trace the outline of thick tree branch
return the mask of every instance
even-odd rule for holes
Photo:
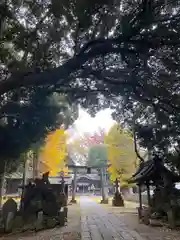
[[[133,135],[134,143],[134,149],[137,156],[140,160],[141,162],[145,162],[145,161],[140,155],[138,151],[137,146],[136,135],[135,130]]]
[[[70,94],[84,95],[88,96],[86,95],[92,95],[90,94],[97,95],[98,93],[109,94],[110,94],[110,91],[109,90],[101,89],[103,90],[99,89],[89,89],[73,88],[65,88],[61,87],[63,88],[54,88],[51,90],[50,88],[51,93],[52,91],[54,92]]]
[[[45,71],[41,73],[35,73],[25,76],[26,75],[22,76],[20,75],[14,76],[14,75],[5,81],[0,82],[0,95],[1,95],[9,91],[22,87],[46,85],[52,85],[57,83],[62,85],[65,81],[67,84],[67,77],[72,73],[80,69],[82,66],[84,64],[89,60],[100,55],[104,55],[112,53],[132,53],[136,53],[132,50],[130,50],[118,47],[114,47],[111,43],[111,42],[108,41],[98,46],[93,47],[89,52],[80,54],[81,55],[76,56],[69,60],[63,65],[53,69]]]

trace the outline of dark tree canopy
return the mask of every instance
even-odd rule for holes
[[[37,88],[35,91],[29,92],[29,97],[24,96],[23,100],[19,101],[19,105],[17,102],[9,102],[4,106],[3,110],[4,116],[1,120],[0,131],[0,146],[1,144],[0,155],[1,161],[8,161],[8,163],[15,160],[19,159],[20,155],[37,144],[42,145],[45,138],[49,132],[53,131],[58,128],[63,124],[67,126],[72,123],[76,117],[76,113],[71,107],[64,96],[52,95],[47,95],[46,89],[42,88]]]
[[[29,99],[39,91],[44,91],[48,95],[54,92],[65,93],[71,101],[79,102],[85,106],[96,110],[102,106],[110,106],[116,110],[116,116],[127,123],[131,127],[136,126],[137,136],[140,144],[154,151],[167,156],[171,148],[179,151],[180,131],[180,100],[179,96],[180,82],[180,71],[179,67],[180,53],[180,4],[178,0],[138,0],[94,1],[72,0],[65,1],[51,0],[42,1],[38,0],[32,2],[27,0],[21,1],[7,0],[0,4],[1,21],[0,42],[0,70],[1,74],[0,91],[2,108],[18,94],[18,100],[12,100],[18,103],[20,98],[29,95]],[[131,119],[136,116],[136,123]]]

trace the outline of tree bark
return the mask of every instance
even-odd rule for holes
[[[142,188],[140,184],[139,186],[139,207],[141,211],[142,209]]]
[[[2,200],[3,196],[3,190],[2,192],[3,186],[3,179],[2,175],[4,174],[0,174],[0,190],[1,188],[0,195],[0,210],[2,207],[2,202],[3,204]]]
[[[24,160],[24,164],[23,175],[22,184],[21,188],[22,186],[21,200],[20,205],[20,209],[23,209],[23,203],[25,191],[25,187],[27,183],[27,172],[28,168],[27,170],[28,166],[27,156],[25,153]]]
[[[136,155],[140,160],[141,163],[145,162],[144,158],[141,157],[138,151],[137,147],[137,143],[136,134],[134,130],[133,136],[134,144],[134,148]]]
[[[5,176],[6,168],[6,164],[3,160],[0,167],[0,209],[2,206],[2,202],[3,204],[2,199],[4,194],[4,190]]]
[[[3,200],[4,193],[4,189],[5,177],[5,172],[1,172],[0,175],[0,208],[2,208],[3,203],[2,199]]]
[[[119,192],[119,182],[117,178],[116,177],[115,184],[115,192]]]

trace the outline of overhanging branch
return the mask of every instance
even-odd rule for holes
[[[58,84],[63,84],[65,81],[67,84],[67,77],[72,73],[76,71],[81,68],[83,64],[84,64],[89,60],[100,55],[106,55],[112,53],[125,53],[123,54],[135,53],[135,51],[122,48],[121,47],[113,46],[112,43],[107,40],[105,43],[94,47],[89,51],[87,53],[83,53],[76,56],[69,60],[63,65],[58,67],[51,70],[48,70],[41,73],[36,73],[25,76],[21,76],[19,75],[10,77],[8,80],[0,82],[0,95],[1,95],[9,91],[22,87],[46,85],[52,85],[57,83],[58,81]]]
[[[69,94],[75,94],[84,96],[91,95],[97,95],[98,93],[109,94],[107,95],[111,94],[109,90],[104,89],[100,90],[102,89],[88,89],[72,88],[65,88],[61,87],[63,88],[54,88],[49,90],[52,92],[62,93]]]

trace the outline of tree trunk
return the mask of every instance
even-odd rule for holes
[[[62,192],[63,193],[65,194],[65,183],[64,176],[61,176],[61,180]]]
[[[142,188],[140,184],[139,187],[139,209],[142,210]]]
[[[21,198],[20,209],[23,209],[23,202],[25,191],[25,187],[27,183],[27,176],[28,166],[27,155],[25,155],[24,160],[24,165],[23,174],[22,189]]]
[[[121,194],[120,189],[120,184],[117,178],[116,177],[115,184],[115,191],[112,203],[114,207],[115,206],[124,206],[124,201]]]
[[[141,164],[142,163],[144,162],[144,158],[141,157],[138,151],[137,146],[136,134],[134,130],[133,138],[134,142],[134,148],[136,155],[140,160]]]
[[[115,184],[115,192],[119,192],[119,183],[117,178],[116,177]]]
[[[1,174],[0,175],[0,190],[1,188],[0,195],[0,210],[2,207],[2,203],[3,193],[2,188],[3,190],[3,178]]]
[[[76,202],[75,197],[76,197],[76,193],[77,179],[77,171],[75,168],[74,172],[74,176],[72,190],[72,200],[70,201],[75,202]]]
[[[148,181],[146,184],[147,188],[147,192],[148,206],[152,205],[151,204],[151,200],[150,191],[150,186]]]
[[[134,146],[134,150],[136,154],[137,158],[141,159],[140,160],[140,163],[143,163],[144,162],[144,158],[142,158],[138,151],[137,141],[136,136],[135,126],[136,124],[136,120],[138,117],[140,113],[139,110],[133,117],[132,122],[133,120],[133,136]]]
[[[6,168],[6,164],[2,161],[0,168],[0,208],[2,208],[2,204],[3,204],[2,200],[4,193],[4,188],[5,178]]]
[[[24,163],[23,176],[23,184],[22,182],[23,188],[27,183],[27,175],[28,167],[28,163],[27,159],[24,159]]]
[[[35,180],[38,176],[38,152],[39,151],[35,150],[33,152],[33,179]]]
[[[4,173],[0,173],[0,208],[2,208],[3,203],[2,199],[3,200],[4,191],[4,187],[5,173],[3,172]]]

